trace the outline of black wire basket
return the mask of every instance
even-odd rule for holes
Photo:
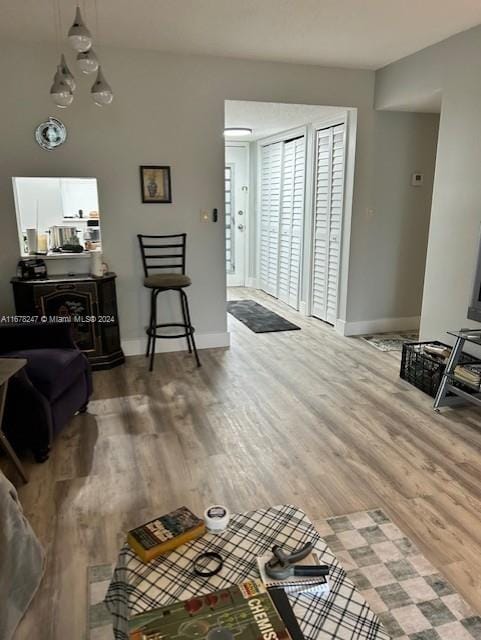
[[[424,342],[405,342],[403,346],[400,373],[400,377],[427,394],[434,398],[436,394],[446,367],[446,360],[423,352],[422,346],[430,345],[450,348],[448,345],[439,341],[426,341]],[[476,363],[481,361],[468,354],[463,353],[459,360],[459,364]],[[454,381],[451,382],[466,390],[466,386]]]

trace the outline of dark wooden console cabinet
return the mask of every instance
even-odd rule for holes
[[[116,273],[109,273],[99,278],[85,274],[67,275],[53,275],[43,279],[22,280],[18,278],[11,279],[17,315],[38,316],[38,322],[43,316],[50,320],[61,322],[63,317],[71,319],[74,339],[77,345],[85,354],[94,370],[109,369],[123,363],[125,359],[121,348],[115,283]]]

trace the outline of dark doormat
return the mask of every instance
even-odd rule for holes
[[[227,311],[254,332],[259,333],[300,330],[300,327],[292,323],[284,318],[252,300],[237,300],[227,302]]]

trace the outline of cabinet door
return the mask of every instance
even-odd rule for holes
[[[313,254],[312,273],[311,310],[313,315],[332,324],[336,322],[337,314],[339,278],[341,251],[345,153],[345,125],[336,126],[316,131],[316,158],[314,202]]]
[[[305,137],[300,137],[284,143],[282,169],[282,191],[280,215],[279,256],[278,291],[278,298],[298,310],[299,306],[301,261],[303,232],[304,208],[305,180]]]
[[[101,352],[100,337],[98,333],[98,323],[88,321],[87,318],[98,315],[97,285],[93,282],[84,282],[80,283],[70,283],[44,284],[35,286],[35,298],[36,306],[40,307],[43,316],[60,318],[64,317],[79,318],[85,318],[84,322],[72,321],[72,332],[73,338],[79,349],[88,353],[94,353]]]
[[[277,296],[278,282],[279,233],[281,193],[282,157],[283,143],[279,142],[261,147],[260,186],[260,266],[259,270],[260,288],[273,296]]]

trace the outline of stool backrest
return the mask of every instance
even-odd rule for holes
[[[150,270],[167,269],[170,271],[180,269],[182,274],[185,274],[186,234],[165,235],[137,235],[141,251],[143,267],[145,276],[148,277]]]

